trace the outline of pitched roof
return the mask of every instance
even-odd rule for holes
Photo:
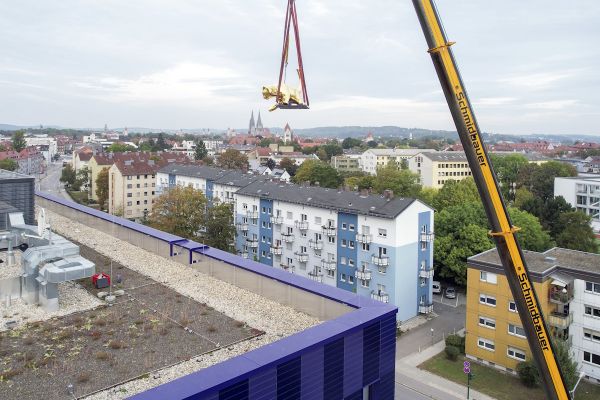
[[[168,152],[158,153],[133,152],[131,153],[122,153],[122,155],[116,158],[114,164],[124,176],[130,175],[153,174],[157,173],[163,166],[173,163],[191,163],[188,157],[183,154],[172,153]]]
[[[237,194],[270,199],[290,203],[306,205],[321,208],[325,208],[355,214],[367,215],[384,218],[394,218],[402,212],[416,200],[412,198],[394,198],[389,200],[379,195],[362,195],[356,192],[349,192],[332,189],[311,186],[307,187],[268,181],[257,181],[237,191]]]
[[[234,171],[230,170],[226,170],[213,167],[206,166],[192,165],[186,165],[178,163],[173,163],[162,167],[159,171],[161,173],[177,175],[191,177],[202,178],[211,180],[215,180],[222,177]]]

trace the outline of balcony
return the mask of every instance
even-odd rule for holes
[[[564,288],[562,289],[558,289],[551,287],[549,291],[549,301],[552,303],[562,305],[568,304],[574,297],[572,292]]]
[[[270,218],[270,222],[275,225],[281,225],[283,222],[283,217],[281,216],[271,216]]]
[[[247,238],[246,241],[246,245],[251,248],[257,248],[259,244],[257,239],[251,239]]]
[[[281,255],[282,253],[282,247],[280,246],[271,246],[269,251],[270,251],[271,254],[277,255]]]
[[[239,255],[243,258],[248,259],[249,257],[248,252],[239,252]]]
[[[372,291],[371,293],[371,297],[372,299],[380,301],[384,303],[388,303],[389,301],[389,296],[385,291],[379,290],[377,291]]]
[[[231,197],[227,197],[223,199],[222,202],[228,204],[233,204],[235,203],[235,199]]]
[[[308,273],[309,280],[310,279],[314,281],[322,283],[323,279],[323,274],[316,271],[312,271]]]
[[[310,241],[309,239],[309,247],[315,250],[322,250],[323,248],[323,241],[320,241],[311,239]]]
[[[309,262],[308,261],[308,254],[306,253],[297,252],[293,254],[295,254],[295,258],[298,262],[303,263]]]
[[[419,305],[419,313],[422,314],[429,314],[433,312],[433,303],[429,303],[431,304],[423,304]]]
[[[389,266],[389,257],[385,256],[382,256],[372,255],[372,263],[377,266],[385,266],[385,267]]]
[[[247,210],[246,214],[247,218],[252,219],[258,219],[259,215],[258,216],[258,211],[255,211]]]
[[[291,273],[293,273],[295,269],[295,266],[291,264],[280,263],[280,267],[283,269]]]
[[[368,244],[372,242],[372,235],[370,234],[360,234],[360,233],[356,235],[356,241],[360,243]]]
[[[308,230],[309,225],[308,221],[295,221],[295,225],[299,230],[303,231]]]
[[[336,228],[331,226],[322,226],[322,234],[328,236],[335,236],[336,234]]]
[[[335,260],[322,260],[321,263],[323,269],[328,270],[333,270],[335,271],[337,267],[337,264]]]
[[[361,269],[363,270],[356,270],[355,273],[355,277],[358,279],[367,281],[371,280],[371,270],[365,269]]]
[[[547,324],[554,327],[561,329],[566,329],[570,326],[573,321],[573,313],[568,314],[555,312],[551,312],[547,318]]]
[[[433,242],[434,238],[434,232],[421,232],[420,235],[420,241],[423,242]]]
[[[420,269],[419,272],[419,276],[420,278],[431,279],[434,277],[434,270],[432,269]]]
[[[283,233],[281,234],[282,240],[283,242],[288,243],[292,243],[294,240],[294,235],[289,233]]]
[[[236,225],[236,229],[239,231],[248,231],[249,229],[248,224],[246,223],[237,223]]]

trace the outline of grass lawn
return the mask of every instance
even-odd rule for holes
[[[528,388],[521,384],[518,378],[501,372],[493,368],[478,364],[471,361],[471,370],[474,376],[471,382],[471,388],[491,396],[499,400],[544,400],[545,396],[541,388]],[[466,386],[467,382],[466,376],[463,372],[463,362],[465,358],[461,357],[456,361],[451,361],[447,359],[443,352],[422,364],[418,367],[452,381]],[[600,399],[600,386],[592,384],[582,381],[578,387],[574,397],[578,400],[595,400]]]

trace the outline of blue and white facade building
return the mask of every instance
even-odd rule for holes
[[[369,195],[316,187],[305,187],[268,181],[256,181],[241,188],[235,192],[236,251],[244,257],[333,286],[396,305],[399,309],[398,320],[404,321],[422,313],[432,312],[433,248],[433,209],[418,200]]]

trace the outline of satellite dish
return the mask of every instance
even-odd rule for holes
[[[47,228],[47,220],[45,210],[44,208],[40,208],[38,214],[37,218],[38,222],[38,236],[43,237],[45,232]]]

